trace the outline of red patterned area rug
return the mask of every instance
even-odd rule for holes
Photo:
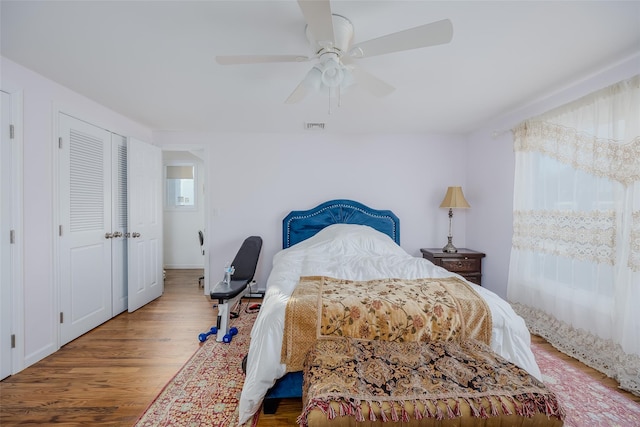
[[[532,349],[542,373],[544,382],[556,395],[566,412],[564,427],[640,427],[640,405],[624,396],[602,385],[587,374],[574,367],[536,345],[532,343]]]
[[[232,324],[239,330],[230,343],[217,342],[214,335],[209,337],[175,376],[164,388],[137,422],[135,427],[173,427],[212,426],[217,427],[236,426],[238,418],[238,404],[245,377],[241,367],[242,359],[248,352],[251,328],[258,314],[243,312]],[[245,427],[254,427],[258,420],[259,411],[254,418],[245,424]]]

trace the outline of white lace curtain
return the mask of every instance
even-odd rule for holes
[[[640,74],[535,118],[523,122],[514,129],[516,163],[513,236],[507,295],[517,312],[523,316],[532,331],[544,337],[556,347],[618,380],[623,388],[640,395]]]

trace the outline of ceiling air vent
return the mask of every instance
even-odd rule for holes
[[[306,130],[321,130],[325,129],[325,123],[319,122],[308,122],[304,125]]]

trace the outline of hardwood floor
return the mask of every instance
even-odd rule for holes
[[[26,425],[105,426],[131,426],[168,382],[199,347],[197,335],[215,324],[216,313],[209,298],[203,295],[197,279],[201,274],[201,270],[168,270],[163,296],[133,313],[124,313],[64,346],[56,353],[0,383],[0,426]],[[293,425],[302,408],[300,400],[283,400],[275,415],[261,415],[258,427],[267,427]],[[618,393],[616,382],[568,357],[561,355]],[[533,341],[555,350],[541,338],[534,336]],[[640,397],[622,392],[639,403]]]
[[[210,300],[197,285],[201,270],[172,270],[167,272],[164,295],[133,313],[123,313],[64,346],[59,351],[0,383],[0,425],[7,426],[30,424],[37,425],[57,424],[74,425],[131,426],[169,381],[199,347],[198,334],[215,325],[215,311]]]

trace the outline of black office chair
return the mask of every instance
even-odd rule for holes
[[[204,247],[204,236],[202,231],[200,229],[198,232],[200,246],[201,250],[201,254],[203,255],[205,254]],[[199,286],[200,287],[204,287],[204,276],[200,276],[198,280]]]

